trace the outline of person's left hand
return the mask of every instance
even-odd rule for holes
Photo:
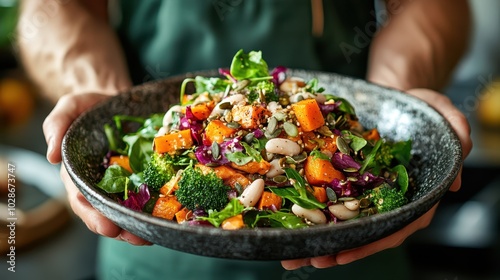
[[[283,267],[288,270],[297,269],[304,266],[312,266],[318,268],[325,268],[350,263],[387,249],[396,247],[402,244],[406,238],[415,232],[428,226],[433,218],[437,205],[436,205],[425,214],[402,229],[391,235],[369,244],[354,249],[343,251],[335,255],[322,256],[310,258],[293,260],[286,260],[281,262]],[[446,118],[457,134],[462,144],[463,160],[467,157],[472,148],[472,142],[470,136],[470,128],[466,118],[451,102],[447,97],[437,92],[427,89],[411,89],[406,92],[423,100],[432,106]],[[449,190],[454,192],[459,190],[461,185],[461,170],[451,186]]]

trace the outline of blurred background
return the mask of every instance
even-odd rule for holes
[[[445,92],[467,117],[471,125],[474,147],[464,166],[462,190],[457,193],[448,193],[443,200],[431,225],[407,239],[404,246],[412,263],[415,279],[500,279],[500,246],[499,241],[500,209],[500,19],[500,2],[496,0],[470,0],[474,18],[474,26],[469,51],[458,67],[453,80]],[[58,166],[51,166],[44,158],[46,147],[42,131],[43,120],[54,105],[41,95],[25,76],[16,58],[14,29],[17,17],[17,0],[0,0],[0,160],[2,168],[0,172],[0,203],[6,202],[5,167],[8,161],[16,165],[16,212],[20,218],[16,232],[16,279],[42,278],[47,279],[92,279],[93,275],[97,237],[85,228],[82,222],[70,212],[65,201],[64,189],[58,177]],[[7,269],[6,256],[7,229],[3,226],[0,230],[0,279],[11,279],[12,275]],[[6,222],[6,213],[0,204],[2,222]]]

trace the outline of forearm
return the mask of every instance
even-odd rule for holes
[[[18,30],[18,40],[21,62],[30,76],[51,99],[56,100],[61,96],[68,93],[95,92],[113,94],[130,86],[131,84],[122,50],[112,29],[107,22],[102,8],[106,1],[94,2],[98,5],[92,5],[88,1],[83,4],[78,1],[26,0],[22,2]],[[34,27],[33,23],[44,14],[44,21]]]
[[[373,82],[402,90],[419,87],[440,90],[447,84],[454,68],[466,49],[470,30],[470,18],[467,0],[396,0],[391,2],[399,2],[399,6],[392,5],[398,9],[389,10],[390,20],[379,32],[375,37],[371,46],[367,79]],[[392,6],[388,3],[388,7]]]

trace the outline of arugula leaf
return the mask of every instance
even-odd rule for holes
[[[238,80],[248,79],[252,78],[265,77],[269,76],[268,66],[266,62],[263,60],[261,51],[252,51],[247,54],[242,49],[237,52],[233,58],[232,63],[230,68],[230,72],[233,77]]]
[[[305,197],[302,197],[299,192],[295,188],[289,187],[284,188],[280,187],[281,188],[269,188],[272,192],[281,197],[289,200],[295,204],[307,209],[322,209],[326,207],[326,205],[318,201],[310,192],[306,192]]]
[[[289,193],[287,195],[284,190],[282,195],[286,195],[286,198],[304,208],[310,209],[317,208],[322,209],[326,207],[326,205],[320,202],[313,196],[311,192],[307,190],[307,184],[303,177],[295,170],[290,168],[284,168],[285,173],[293,185],[294,189],[288,188],[283,188],[275,189],[279,192],[286,189]],[[272,189],[273,193],[276,190]],[[280,194],[276,193],[276,194],[281,196]]]
[[[130,181],[129,177],[131,174],[130,172],[118,165],[110,165],[106,170],[103,177],[97,186],[102,189],[108,193],[117,193],[124,192],[127,188]]]
[[[382,140],[378,140],[370,152],[366,155],[365,159],[364,159],[360,170],[359,171],[360,174],[363,174],[366,168],[370,166],[374,161],[377,152],[382,144],[383,141]]]
[[[320,93],[324,92],[325,89],[321,87],[318,86],[319,80],[316,78],[312,78],[306,85],[306,86],[305,90],[313,94]]]
[[[209,210],[208,217],[197,217],[197,220],[202,220],[210,222],[210,223],[216,227],[220,226],[224,220],[242,213],[244,209],[244,207],[237,198],[233,198],[226,206],[225,208],[219,211],[211,210]]]
[[[257,162],[258,162],[262,161],[262,157],[259,151],[258,151],[251,146],[246,143],[242,141],[241,144],[244,148],[246,153],[250,156]]]

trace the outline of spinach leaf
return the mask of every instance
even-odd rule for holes
[[[128,145],[128,150],[129,162],[130,166],[134,172],[134,173],[138,173],[144,171],[147,165],[150,160],[152,152],[153,152],[152,147],[152,140],[146,138],[139,135],[127,135],[122,138]]]
[[[244,147],[246,154],[247,154],[252,157],[254,161],[259,162],[262,160],[262,157],[259,151],[258,151],[251,146],[244,142],[240,142],[243,147]]]
[[[263,213],[258,213],[250,226],[251,227],[256,227],[257,223],[263,220],[267,220],[266,222],[270,224],[273,227],[278,227],[290,229],[303,228],[308,226],[303,220],[303,219],[290,212],[278,211],[275,212],[271,211],[266,211]]]
[[[124,192],[128,187],[129,181],[130,183],[129,177],[131,174],[130,172],[118,165],[110,165],[106,170],[103,177],[97,186],[102,189],[108,193],[117,193]]]
[[[391,169],[396,172],[397,172],[398,176],[397,177],[397,182],[400,187],[400,189],[403,194],[406,193],[407,190],[409,185],[409,177],[406,169],[404,165],[398,165]]]
[[[392,146],[392,150],[391,152],[395,159],[399,161],[399,163],[404,164],[402,165],[408,166],[410,162],[411,156],[412,141],[411,140],[397,142]]]
[[[268,67],[267,63],[263,60],[261,51],[252,51],[247,54],[242,49],[237,52],[233,58],[232,63],[230,68],[230,72],[233,77],[238,80],[250,79],[251,78],[265,77],[269,76]]]

